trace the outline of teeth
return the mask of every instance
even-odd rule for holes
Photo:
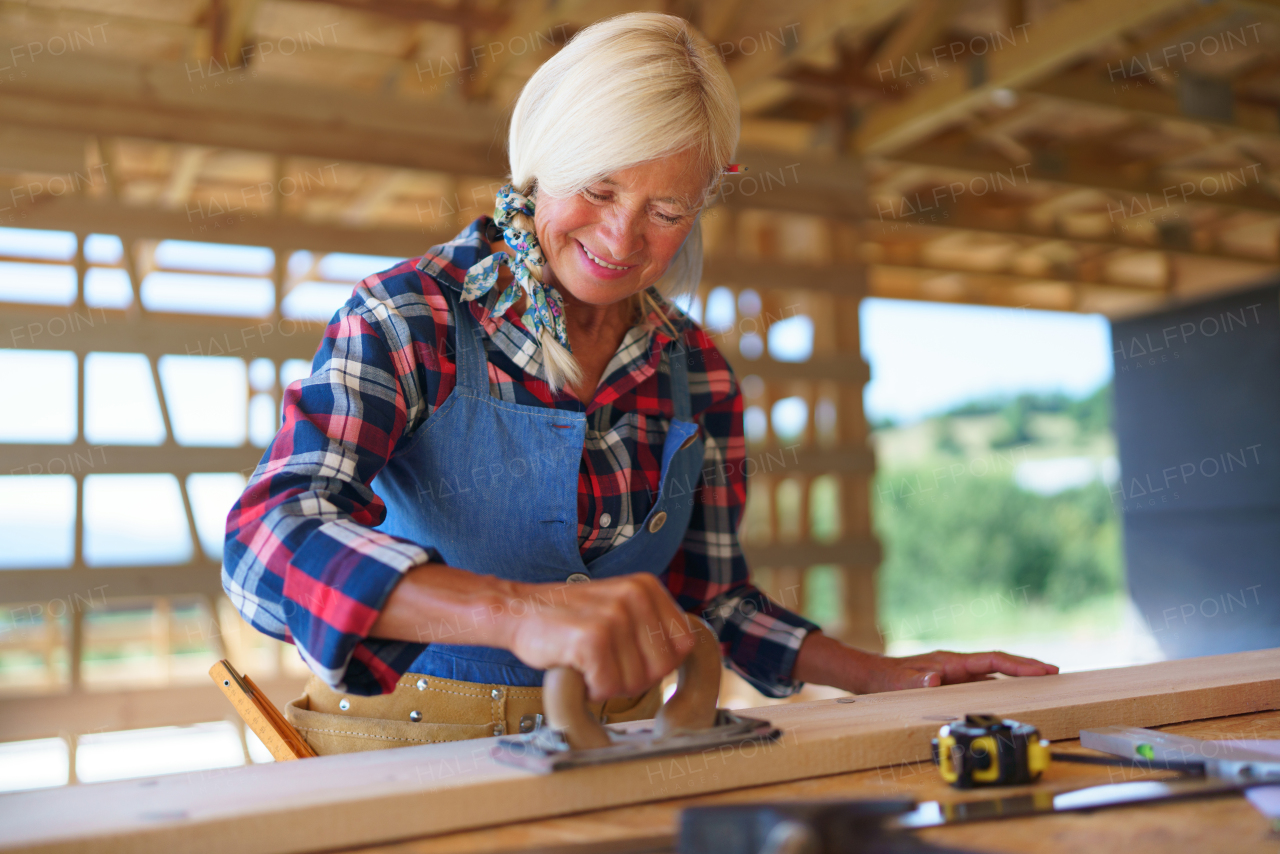
[[[583,244],[583,248],[587,255],[596,263],[607,268],[618,270],[625,270],[627,267],[610,264],[593,255]]]

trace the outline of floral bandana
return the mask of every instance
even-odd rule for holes
[[[518,299],[521,289],[529,298],[528,307],[522,318],[524,325],[533,332],[535,339],[540,341],[543,328],[551,329],[557,340],[571,353],[565,326],[562,298],[556,290],[534,278],[523,261],[527,260],[540,267],[545,265],[545,259],[535,233],[515,230],[512,217],[518,212],[533,218],[535,209],[533,200],[519,193],[508,183],[497,192],[494,220],[502,230],[506,243],[516,251],[514,257],[504,251],[495,252],[469,268],[464,279],[461,300],[471,301],[489,292],[498,282],[500,265],[506,264],[513,272],[514,280],[504,291],[490,314],[500,316]]]

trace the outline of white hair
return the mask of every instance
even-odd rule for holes
[[[581,30],[528,80],[516,102],[509,132],[510,181],[519,193],[562,197],[573,195],[617,171],[693,148],[704,188],[690,233],[662,277],[651,287],[667,300],[693,296],[702,274],[701,210],[718,186],[725,165],[732,159],[740,134],[739,104],[733,84],[715,48],[686,19],[664,14],[637,11],[602,20]],[[582,368],[547,328],[540,340],[549,384],[553,390],[581,381]],[[669,317],[646,290],[631,297],[631,311],[646,316],[652,308]],[[518,229],[534,232],[534,222],[518,213],[513,224]],[[531,265],[530,272],[542,282],[542,270]],[[676,334],[668,318],[664,323]]]

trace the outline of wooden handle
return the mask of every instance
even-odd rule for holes
[[[686,622],[695,634],[696,643],[694,648],[679,666],[676,691],[657,713],[654,730],[659,737],[681,730],[695,731],[708,729],[715,725],[722,665],[718,638],[710,626],[700,617],[687,615]]]
[[[703,730],[714,726],[717,715],[717,703],[720,685],[721,659],[718,640],[710,626],[700,617],[687,615],[686,623],[697,638],[694,648],[679,666],[676,692],[659,711],[655,721],[655,733],[661,737],[679,731]],[[576,750],[606,747],[612,744],[608,732],[588,708],[585,678],[569,666],[547,669],[543,685],[543,704],[549,726],[562,732],[569,747]]]

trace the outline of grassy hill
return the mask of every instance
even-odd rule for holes
[[[910,425],[875,424],[872,437],[879,465],[871,496],[875,529],[886,550],[879,585],[881,631],[888,639],[946,637],[989,632],[995,626],[1045,619],[1046,612],[1068,612],[1112,602],[1124,586],[1119,518],[1106,482],[1106,473],[1114,468],[1115,442],[1111,427],[1111,388],[1107,385],[1088,397],[1022,395],[1012,399],[975,401]]]

